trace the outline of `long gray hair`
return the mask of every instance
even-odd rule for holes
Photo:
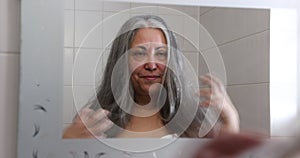
[[[174,32],[172,32],[164,21],[164,20],[157,16],[151,15],[134,16],[124,23],[113,42],[104,72],[104,75],[99,87],[97,89],[97,97],[88,104],[89,108],[96,110],[102,108],[111,112],[109,119],[115,123],[119,128],[125,128],[130,118],[130,114],[123,110],[117,102],[117,98],[120,97],[129,90],[131,96],[135,96],[131,86],[128,87],[128,71],[118,71],[118,86],[113,87],[111,83],[113,82],[112,79],[114,68],[118,61],[130,48],[130,46],[138,29],[143,28],[156,28],[161,30],[164,34],[167,41],[168,49],[168,65],[172,65],[172,70],[168,68],[165,71],[163,79],[163,85],[166,89],[167,94],[166,101],[160,111],[161,117],[164,124],[166,125],[174,118],[172,125],[166,126],[168,130],[175,133],[179,133],[181,137],[197,137],[199,128],[204,117],[204,110],[197,107],[196,111],[190,109],[188,104],[192,104],[196,103],[190,94],[192,90],[188,88],[189,82],[188,76],[185,76],[186,70],[182,56],[178,50],[178,47]],[[115,137],[120,131],[118,128],[113,128],[105,133],[110,137]],[[195,117],[189,122],[187,117],[193,113],[196,113]],[[118,91],[117,97],[114,93],[114,91]],[[177,119],[173,116],[178,113]],[[183,102],[184,98],[189,101]],[[124,65],[125,69],[128,66]],[[187,126],[181,124],[188,124]],[[126,99],[126,97],[122,97]]]

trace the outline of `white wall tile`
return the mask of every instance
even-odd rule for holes
[[[233,103],[237,109],[239,113],[240,117],[240,123],[242,132],[243,131],[252,132],[265,135],[268,136],[270,135],[270,116],[269,93],[269,84],[252,84],[250,85],[245,85],[231,86],[227,87],[227,89],[228,93],[231,98]]]
[[[65,4],[64,9],[69,9],[67,10],[71,9],[74,9],[75,8],[74,5],[75,1],[74,3],[75,0],[64,0],[65,3],[64,6]]]
[[[64,51],[64,58],[63,62],[64,68],[64,85],[70,85],[68,86],[72,85],[72,77],[73,61],[74,58],[73,53],[73,49],[67,48],[65,48]]]
[[[199,22],[194,19],[193,19],[190,17],[184,16],[184,22],[183,20],[184,26],[184,39],[185,37],[184,43],[183,50],[188,51],[197,51],[199,47],[200,50],[199,43],[200,43],[199,38],[199,30],[200,32],[199,26]]]
[[[179,34],[175,32],[173,33],[175,33],[175,37],[178,45],[178,48],[183,51],[184,49],[184,43],[186,39],[185,38],[183,34]]]
[[[0,114],[0,124],[3,128],[0,129],[0,157],[7,158],[16,158],[17,136],[17,127],[18,105],[19,91],[18,93],[19,85],[19,54],[2,54],[1,52],[0,57]]]
[[[131,3],[131,14],[139,13],[146,14],[157,14],[158,10],[158,9],[157,5],[153,4],[139,3]]]
[[[180,15],[157,15],[159,16],[163,19],[164,19],[168,26],[169,26],[171,31],[173,31],[178,34],[183,35],[184,35],[184,28],[183,24],[184,25],[182,21],[184,21],[184,17]]]
[[[199,75],[204,75],[209,72],[209,71],[206,59],[203,57],[202,53],[199,52],[199,61],[198,66],[199,64],[199,70],[198,68]]]
[[[93,85],[95,84],[96,76],[96,70],[98,62],[102,60],[99,58],[102,52],[100,49],[81,49],[77,52],[76,50],[76,55],[74,63],[74,67],[73,76],[74,85]]]
[[[269,31],[265,31],[265,32],[251,36],[242,39],[225,45],[220,47],[219,48],[223,57],[227,74],[228,84],[237,84],[256,83],[269,82],[269,66],[270,60],[269,62],[270,53],[269,44],[270,46],[269,39]]]
[[[72,10],[65,10],[64,13],[64,46],[67,47],[74,47],[74,11]]]
[[[20,19],[19,10],[20,4],[19,6],[20,1],[16,0],[1,0],[0,3],[0,17],[1,21],[0,26],[0,52],[9,52],[18,53],[20,50],[20,38],[19,40],[20,34]]]
[[[75,46],[79,48],[82,41],[82,47],[87,48],[101,48],[102,46],[102,30],[99,24],[102,22],[102,14],[101,12],[83,11],[76,11],[75,14]],[[85,36],[87,36],[87,37],[84,41]],[[88,35],[89,31],[91,33]],[[92,28],[96,27],[95,28],[95,29]]]
[[[183,54],[187,59],[190,63],[194,70],[196,76],[200,76],[198,75],[199,61],[199,54],[196,52],[184,52]]]
[[[101,0],[75,0],[75,9],[79,10],[83,10],[98,11],[103,11],[103,1]]]
[[[216,8],[214,7],[200,7],[200,11],[199,9],[200,13],[200,16],[210,11],[212,11],[212,9]]]
[[[130,9],[130,3],[126,2],[112,2],[104,1],[103,4],[103,10],[106,11],[110,11],[117,12],[122,11],[126,9]]]
[[[119,30],[124,23],[129,19],[130,15],[130,13],[124,13],[108,12],[104,12],[103,15],[103,17],[105,20],[103,24],[103,44],[102,42],[103,47],[108,48],[111,46],[113,40],[116,36]]]
[[[211,49],[210,49],[204,52],[200,52],[199,69],[199,74],[202,75],[206,74],[207,73],[212,73],[218,77],[223,81],[226,81],[225,83],[227,83],[226,79],[226,72],[223,59],[219,49],[215,48]]]
[[[94,86],[73,86],[74,102],[74,117],[84,106],[88,105],[87,104],[93,96],[96,96],[96,94]]]
[[[226,8],[216,8],[200,17],[200,21],[203,26],[208,30],[218,45],[235,39],[236,39],[255,33],[263,31],[269,28],[269,20],[270,22],[269,10],[264,9],[248,9]]]
[[[66,123],[72,123],[72,122],[74,115],[74,111],[73,107],[74,107],[73,97],[72,90],[72,86],[64,86],[63,91],[64,89],[63,96],[64,94],[63,99],[63,121],[64,125]]]
[[[217,46],[216,41],[214,39],[205,27],[200,23],[199,28],[199,47],[201,51],[207,50],[208,49],[213,48]]]
[[[174,5],[159,5],[159,6],[168,8],[176,10],[174,11],[170,11],[167,9],[162,8],[158,7],[158,14],[179,15],[181,15],[186,14],[193,17],[197,17],[199,13],[199,7],[193,6]]]

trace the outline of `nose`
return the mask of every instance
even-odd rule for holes
[[[155,71],[157,68],[157,63],[153,62],[147,62],[147,64],[146,62],[144,66],[146,70],[151,71]]]

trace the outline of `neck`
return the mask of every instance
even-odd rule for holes
[[[153,130],[158,129],[164,126],[164,125],[161,119],[159,112],[157,113],[153,114],[155,115],[145,117],[133,116],[130,117],[130,120],[126,128],[127,130],[137,132],[145,132]]]

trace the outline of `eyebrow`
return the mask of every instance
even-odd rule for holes
[[[140,48],[144,50],[147,50],[147,48],[141,45],[137,45],[139,46],[136,46],[136,48]]]
[[[162,49],[160,48],[165,48],[166,49],[168,47],[164,46],[159,46],[155,48],[155,50]]]
[[[139,45],[134,48],[139,48],[145,50],[146,50],[148,49],[144,46],[140,45]],[[156,50],[160,50],[158,49],[165,48],[166,50],[167,47],[163,45],[164,46],[159,46],[154,49]]]

